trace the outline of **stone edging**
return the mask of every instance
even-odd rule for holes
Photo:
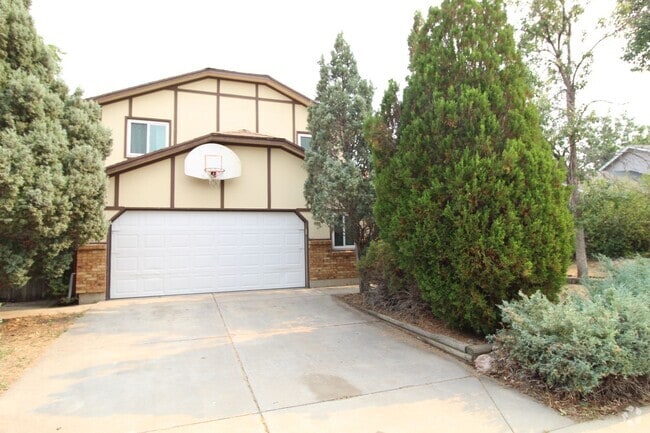
[[[480,355],[492,352],[492,344],[466,344],[445,335],[430,333],[420,328],[397,320],[385,315],[346,303],[345,304],[404,330],[414,335],[419,339],[429,344],[461,359],[468,362],[472,362]]]

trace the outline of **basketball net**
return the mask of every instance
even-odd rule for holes
[[[210,186],[215,187],[219,186],[221,180],[221,176],[222,176],[225,170],[224,169],[210,168],[211,169],[206,169],[206,173],[208,176],[208,181],[210,185]]]

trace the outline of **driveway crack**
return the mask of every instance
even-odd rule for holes
[[[249,377],[241,359],[239,352],[236,347],[233,340],[232,335],[223,315],[218,302],[214,294],[211,294],[218,313],[223,323],[226,330],[228,340],[236,356],[237,362],[243,376],[246,384],[253,399],[258,414],[264,427],[265,432],[268,433],[270,432],[263,414],[260,407],[259,403],[250,383]]]

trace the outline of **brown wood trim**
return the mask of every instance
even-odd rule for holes
[[[272,198],[271,193],[271,147],[267,148],[267,209],[271,209]]]
[[[231,145],[255,147],[268,147],[281,149],[297,157],[304,159],[304,150],[287,140],[279,138],[263,136],[250,136],[233,134],[217,133],[211,133],[187,142],[168,147],[136,157],[129,158],[124,161],[111,165],[105,168],[106,174],[111,175],[128,171],[163,160],[175,155],[189,151],[200,145],[212,142],[216,142],[226,145]]]
[[[139,120],[144,121],[163,122],[170,123],[170,129],[171,127],[172,119],[153,118],[137,116],[127,116],[126,120]]]
[[[308,221],[301,213],[296,210],[294,212],[303,223],[304,225],[304,240],[303,238],[304,246],[304,255],[305,277],[305,287],[309,287],[309,281],[310,281],[309,277],[310,273],[309,268],[309,226]]]
[[[299,145],[297,141],[297,135],[298,133],[296,129],[296,105],[294,102],[292,105],[292,128],[294,139],[294,144]]]
[[[132,117],[133,109],[133,98],[128,98],[128,117]]]
[[[207,78],[221,79],[266,85],[281,94],[306,106],[312,105],[314,101],[302,94],[281,83],[267,75],[245,73],[209,68],[204,69],[147,83],[140,85],[96,96],[91,98],[101,105],[125,99],[130,97],[137,96],[165,89],[171,90],[180,84],[201,80]]]
[[[118,210],[119,212],[109,220],[112,222],[125,212],[130,210],[137,211],[168,211],[175,212],[180,211],[221,212],[274,212],[297,213],[296,209],[287,208],[279,209],[253,208],[205,208],[189,207],[185,208],[177,207],[172,209],[164,207],[120,207],[116,208],[110,207],[105,207],[104,210]],[[300,218],[304,220],[304,217]]]
[[[115,180],[114,185],[115,189],[114,194],[114,203],[115,207],[119,207],[119,201],[120,181],[120,177],[118,173],[115,177],[114,175]]]
[[[171,170],[170,179],[170,206],[172,209],[175,208],[175,178],[176,160],[176,156],[172,156],[170,159],[170,166]]]
[[[124,122],[124,131],[123,144],[124,142],[123,149],[123,155],[124,159],[128,159],[129,157],[127,156],[128,152],[127,153],[128,141],[128,120],[131,119],[130,113],[129,116],[125,117]]]
[[[199,94],[209,96],[221,96],[229,98],[252,100],[258,99],[260,101],[278,103],[282,103],[295,105],[295,102],[286,100],[243,95],[239,94],[227,93],[221,93],[220,91],[214,92],[198,90],[186,89],[175,87],[174,90],[180,93],[188,93]]]
[[[200,90],[186,89],[180,88],[177,86],[174,88],[176,92],[183,93],[189,93],[205,95],[214,96],[218,95],[218,93],[217,92],[213,92]],[[183,83],[186,84],[188,83]]]
[[[222,180],[220,183],[220,208],[223,209],[225,208],[225,181]]]
[[[107,243],[106,254],[106,282],[105,280],[106,291],[105,295],[106,301],[110,299],[111,270],[111,266],[112,236],[112,225],[109,225],[107,235],[107,240],[106,245]],[[121,215],[121,213],[118,213],[117,216]],[[112,221],[115,219],[111,219],[111,223]]]
[[[217,106],[216,115],[217,119],[216,126],[216,131],[219,132],[220,130],[220,123],[221,103],[220,95],[221,89],[221,79],[217,79]]]
[[[255,125],[255,132],[259,134],[259,84],[255,84],[255,118],[256,116]]]
[[[173,116],[173,125],[170,125],[170,128],[173,128],[173,143],[170,143],[170,145],[176,145],[177,143],[178,131],[178,91],[174,89],[173,108],[174,111]]]

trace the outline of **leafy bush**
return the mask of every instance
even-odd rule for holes
[[[381,240],[374,240],[370,245],[366,253],[359,263],[359,269],[360,277],[369,284],[370,288],[366,294],[366,300],[374,304],[380,304],[385,307],[389,308],[405,300],[419,301],[420,297],[414,278],[400,267],[398,261],[389,244]]]
[[[586,189],[583,199],[582,220],[585,229],[587,248],[590,255],[595,256],[600,254],[610,257],[623,257],[637,254],[650,255],[650,185],[647,181],[639,183],[624,180],[610,181],[598,180],[590,183]]]
[[[529,296],[523,295],[521,300],[502,303],[502,321],[507,327],[499,331],[493,338],[500,348],[501,358],[517,364],[521,374],[540,379],[552,388],[580,395],[588,394],[613,377],[623,381],[627,378],[647,377],[650,373],[650,314],[650,260],[638,258],[615,269],[608,263],[610,276],[603,281],[592,284],[587,295],[571,291],[557,303],[553,303],[540,293]]]

